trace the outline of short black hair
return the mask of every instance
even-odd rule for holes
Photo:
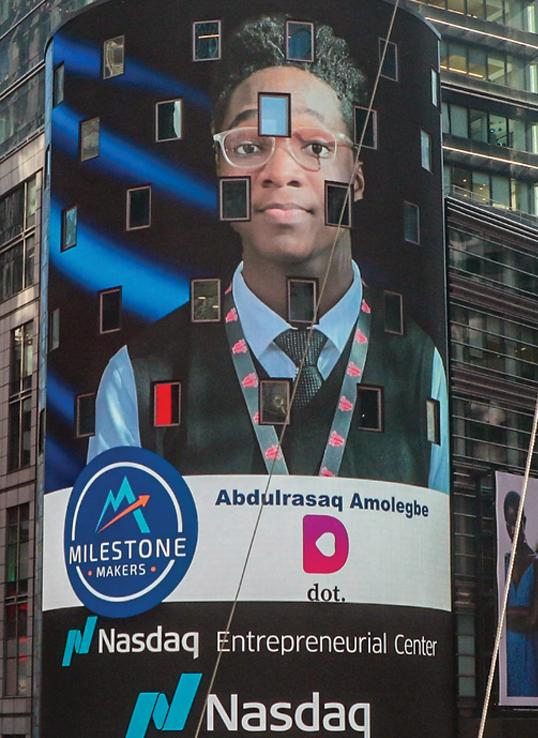
[[[315,25],[315,57],[313,62],[291,61],[286,58],[286,22],[291,18],[283,14],[261,16],[245,22],[226,39],[222,61],[218,62],[212,90],[213,108],[213,119],[212,124],[214,132],[220,131],[231,94],[237,86],[255,72],[266,68],[282,66],[292,66],[308,71],[328,84],[334,91],[339,99],[343,118],[351,134],[353,130],[353,104],[364,105],[367,101],[367,87],[366,78],[351,55],[348,44],[344,39],[336,36],[334,30],[326,24]]]
[[[516,492],[512,490],[507,493],[504,500],[503,506],[505,519],[509,508],[513,508],[516,512],[519,510],[520,500],[520,495]]]

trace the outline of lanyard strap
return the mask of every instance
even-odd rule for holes
[[[259,388],[259,379],[252,358],[250,350],[246,342],[231,288],[227,288],[224,301],[226,332],[232,360],[257,441],[268,473],[279,475],[290,474],[280,444],[274,425],[260,425]],[[357,384],[361,382],[368,350],[370,327],[371,309],[367,302],[363,299],[356,324],[353,329],[354,333],[349,357],[319,472],[319,476],[338,476],[346,445],[357,396]]]

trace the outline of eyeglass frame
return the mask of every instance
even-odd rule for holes
[[[236,169],[244,169],[250,171],[255,171],[264,167],[272,158],[276,150],[276,139],[291,139],[294,135],[288,136],[260,135],[256,126],[239,126],[213,134],[213,144],[218,144],[224,158],[228,164]],[[253,167],[244,166],[233,163],[228,156],[224,144],[226,137],[231,133],[242,129],[247,130],[255,130],[258,137],[272,140],[272,150],[268,158],[260,165]],[[329,159],[317,159],[318,167],[313,169],[309,169],[302,164],[293,154],[293,150],[289,144],[286,146],[286,150],[296,163],[307,171],[319,171],[321,168],[321,161],[335,161],[339,146],[355,149],[359,146],[348,135],[340,132],[334,132],[327,129],[319,128],[323,131],[332,135],[335,140],[335,147],[333,156]],[[308,126],[300,126],[295,130],[308,129]]]

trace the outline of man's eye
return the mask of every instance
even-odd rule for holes
[[[312,141],[307,143],[303,147],[304,151],[311,156],[318,158],[329,158],[332,152],[332,147],[328,144],[317,141]]]
[[[250,141],[246,141],[235,146],[234,150],[236,154],[243,156],[249,156],[257,154],[262,151],[262,147],[258,143]]]

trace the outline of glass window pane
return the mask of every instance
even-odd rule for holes
[[[191,282],[191,320],[194,322],[215,322],[220,320],[221,312],[221,300],[220,295],[221,291],[219,279],[193,279]]]
[[[181,386],[180,382],[175,381],[173,382],[158,382],[154,384],[153,397],[153,418],[154,426],[159,427],[176,426],[180,424],[181,412]]]
[[[64,64],[60,64],[54,71],[53,88],[53,105],[55,106],[60,104],[64,99]]]
[[[510,208],[510,183],[509,178],[498,175],[491,175],[491,199],[496,205],[505,208]]]
[[[76,406],[76,433],[77,437],[81,437],[93,435],[95,431],[95,394],[78,395]]]
[[[289,137],[291,124],[290,113],[290,95],[285,93],[283,94],[276,94],[260,93],[258,99],[258,127],[259,135]]]
[[[31,286],[34,282],[34,264],[35,242],[35,235],[30,235],[25,241],[24,252],[24,288]]]
[[[472,141],[480,142],[488,142],[487,113],[483,111],[471,109],[469,112],[470,132]]]
[[[20,186],[0,199],[0,243],[8,242],[22,231],[24,226],[24,186]]]
[[[308,23],[288,21],[286,26],[287,36],[287,57],[290,60],[303,61],[313,61],[313,36],[314,27],[312,23]]]
[[[456,12],[463,14],[465,13],[465,0],[447,0],[447,9]]]
[[[151,191],[150,187],[132,189],[127,191],[127,230],[149,227],[151,218]]]
[[[435,107],[439,107],[439,74],[435,69],[431,69],[431,93],[432,103]]]
[[[182,99],[161,102],[156,104],[156,141],[166,141],[178,139],[182,138]]]
[[[487,74],[486,71],[486,52],[480,48],[470,47],[468,51],[469,57],[469,67],[468,72],[471,77],[479,79],[486,79]]]
[[[504,55],[494,54],[493,52],[489,52],[487,61],[488,79],[491,82],[500,85],[506,85],[505,70],[505,59]]]
[[[433,168],[432,140],[430,134],[423,130],[422,129],[420,133],[421,155],[421,167],[431,172]]]
[[[417,244],[420,242],[419,213],[419,209],[417,205],[406,202],[404,204],[404,237],[405,241]]]
[[[354,106],[354,142],[359,145],[362,137],[362,147],[377,149],[377,111],[371,110],[365,130],[364,129],[369,109],[361,106]]]
[[[350,206],[351,198],[351,193],[348,185],[325,182],[325,189],[326,213],[326,225],[339,226],[347,228],[351,228],[351,210]]]
[[[220,48],[221,25],[219,20],[207,21],[195,22],[193,25],[193,58],[195,61],[219,59],[221,55]]]
[[[63,211],[62,226],[62,237],[61,250],[63,251],[75,246],[77,242],[77,206],[66,209]]]
[[[220,219],[226,221],[245,221],[250,219],[250,179],[246,177],[232,177],[230,178],[221,178],[219,183]]]
[[[82,122],[80,126],[80,156],[82,162],[96,157],[99,155],[99,138],[100,120],[98,117]]]
[[[448,46],[445,40],[441,40],[440,45],[440,69],[448,69]]]
[[[124,36],[119,36],[112,39],[106,40],[103,45],[103,78],[106,79],[120,75],[124,73],[124,57],[125,43]]]
[[[60,343],[60,311],[58,307],[57,309],[52,310],[49,314],[48,337],[48,350],[50,351],[56,349]]]
[[[450,42],[448,49],[449,51],[448,64],[448,68],[450,71],[462,73],[467,73],[467,66],[466,47],[460,44]]]
[[[473,171],[472,174],[472,190],[479,200],[489,203],[490,199],[490,180],[489,175],[481,172]]]
[[[525,123],[525,120],[515,119],[508,119],[508,147],[523,151],[527,150]]]
[[[384,329],[386,332],[395,333],[401,335],[403,332],[403,300],[401,294],[389,292],[384,292]]]
[[[503,0],[486,0],[486,20],[494,22],[502,23],[504,22],[503,9]]]
[[[459,137],[468,138],[468,109],[462,106],[450,104],[450,116],[451,134]]]
[[[359,428],[365,430],[382,431],[382,389],[369,387],[359,385],[357,389],[357,409],[355,416],[358,420]]]
[[[288,322],[292,324],[309,324],[313,322],[315,314],[315,309],[317,301],[317,281],[312,279],[292,279],[291,277],[288,281]]]
[[[443,133],[451,133],[450,122],[449,107],[447,103],[443,102],[442,105],[442,129]]]
[[[507,121],[506,117],[490,113],[489,116],[489,120],[488,139],[490,144],[502,146],[506,146],[508,142],[508,136]]]
[[[100,333],[104,333],[119,330],[121,326],[121,301],[122,295],[121,288],[107,291],[100,293]]]
[[[379,59],[381,60],[386,44],[386,50],[381,73],[383,77],[397,81],[398,79],[398,70],[397,45],[389,41],[387,45],[385,39],[379,38]]]
[[[472,16],[478,18],[485,18],[485,11],[484,0],[467,0],[467,13]]]

